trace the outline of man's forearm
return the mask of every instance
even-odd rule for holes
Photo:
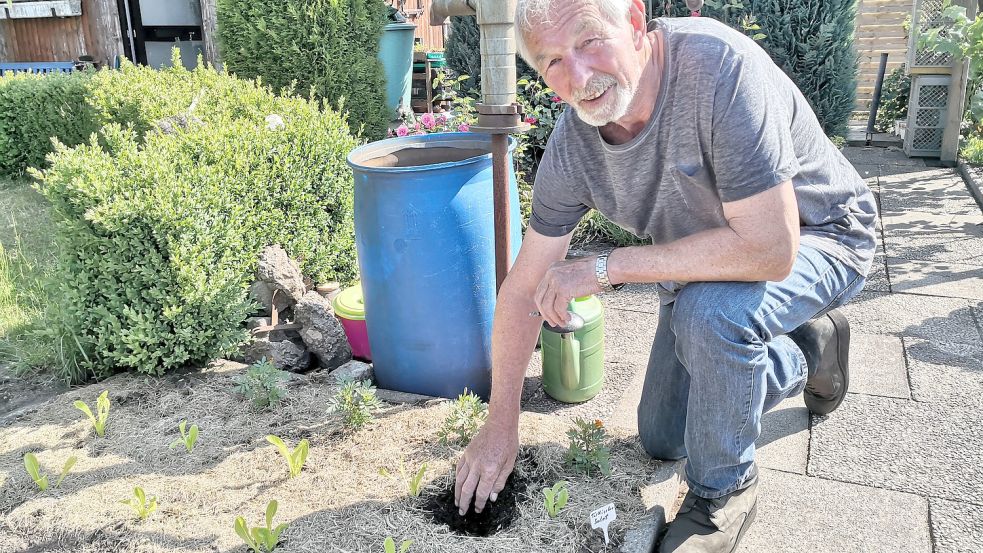
[[[531,293],[526,294],[512,286],[507,279],[502,288],[497,301],[492,340],[492,390],[489,408],[490,418],[499,423],[508,424],[517,424],[520,407],[521,395],[525,372],[539,336],[542,319],[538,317],[530,317],[529,313],[537,309]]]

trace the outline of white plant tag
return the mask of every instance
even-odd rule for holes
[[[614,503],[609,504],[604,506],[591,512],[590,517],[591,525],[593,529],[602,528],[605,540],[605,545],[609,544],[608,527],[610,523],[616,519],[616,512]]]

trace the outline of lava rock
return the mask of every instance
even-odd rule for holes
[[[262,281],[255,281],[249,288],[249,294],[252,299],[262,306],[257,313],[262,316],[271,316],[272,312],[272,306],[274,303],[273,290],[270,285]],[[294,303],[290,295],[280,291],[275,298],[275,304],[281,320],[291,313],[290,309]]]
[[[295,372],[302,372],[309,368],[312,360],[310,353],[300,339],[290,339],[278,341],[272,341],[267,337],[259,337],[254,339],[242,349],[243,356],[247,363],[255,363],[265,358],[279,369]]]
[[[257,272],[257,278],[269,285],[272,290],[280,290],[288,295],[296,303],[304,297],[306,290],[304,279],[298,266],[278,244],[266,247],[260,257]]]
[[[370,364],[355,360],[352,360],[339,367],[330,373],[329,380],[340,382],[348,379],[356,381],[371,381],[374,375],[372,365]]]
[[[340,322],[335,316],[329,302],[317,292],[311,291],[306,293],[294,308],[297,323],[301,324],[300,336],[309,349],[318,359],[322,367],[329,370],[339,367],[352,359],[352,353]]]

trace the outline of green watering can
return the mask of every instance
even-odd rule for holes
[[[592,295],[573,299],[569,304],[570,322],[562,327],[553,327],[544,321],[540,337],[542,357],[544,390],[552,397],[565,403],[577,403],[589,400],[600,392],[603,382],[604,371],[603,354],[604,331],[603,326],[603,308],[599,300]]]

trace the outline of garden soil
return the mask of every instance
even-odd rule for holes
[[[234,377],[242,373],[242,365],[225,363],[200,371],[173,374],[160,378],[126,375],[54,395],[34,407],[6,419],[0,431],[0,552],[244,552],[248,550],[233,531],[234,517],[243,515],[251,526],[261,526],[267,502],[276,499],[280,506],[273,523],[290,523],[276,552],[381,551],[385,537],[414,540],[409,552],[605,551],[602,535],[589,527],[588,512],[613,501],[619,514],[610,527],[613,549],[646,513],[639,490],[652,483],[660,463],[647,457],[634,435],[611,429],[613,475],[585,477],[569,472],[563,465],[569,423],[556,417],[524,412],[520,424],[521,452],[507,492],[485,513],[487,538],[457,532],[476,526],[465,520],[453,530],[446,524],[454,464],[462,448],[440,445],[436,435],[452,404],[436,400],[414,405],[385,405],[370,425],[356,432],[345,431],[338,420],[325,412],[336,386],[326,374],[291,375],[287,400],[273,411],[257,411],[234,391]],[[79,460],[60,488],[39,492],[24,470],[23,455],[33,451],[53,483],[65,460],[74,454]],[[96,396],[107,388],[112,402],[105,438],[98,438],[72,403],[79,398],[94,407]],[[292,448],[302,437],[310,441],[310,453],[301,476],[290,479],[285,459],[264,438],[269,434],[280,435]],[[570,502],[555,520],[546,516],[541,490],[559,480],[569,481]],[[142,523],[122,501],[130,498],[136,485],[159,500],[158,510]],[[167,447],[178,435],[178,422],[183,419],[200,426],[199,442],[192,453]],[[421,497],[411,497],[398,469],[402,460],[408,473],[427,463]],[[379,475],[384,467],[395,477]]]

